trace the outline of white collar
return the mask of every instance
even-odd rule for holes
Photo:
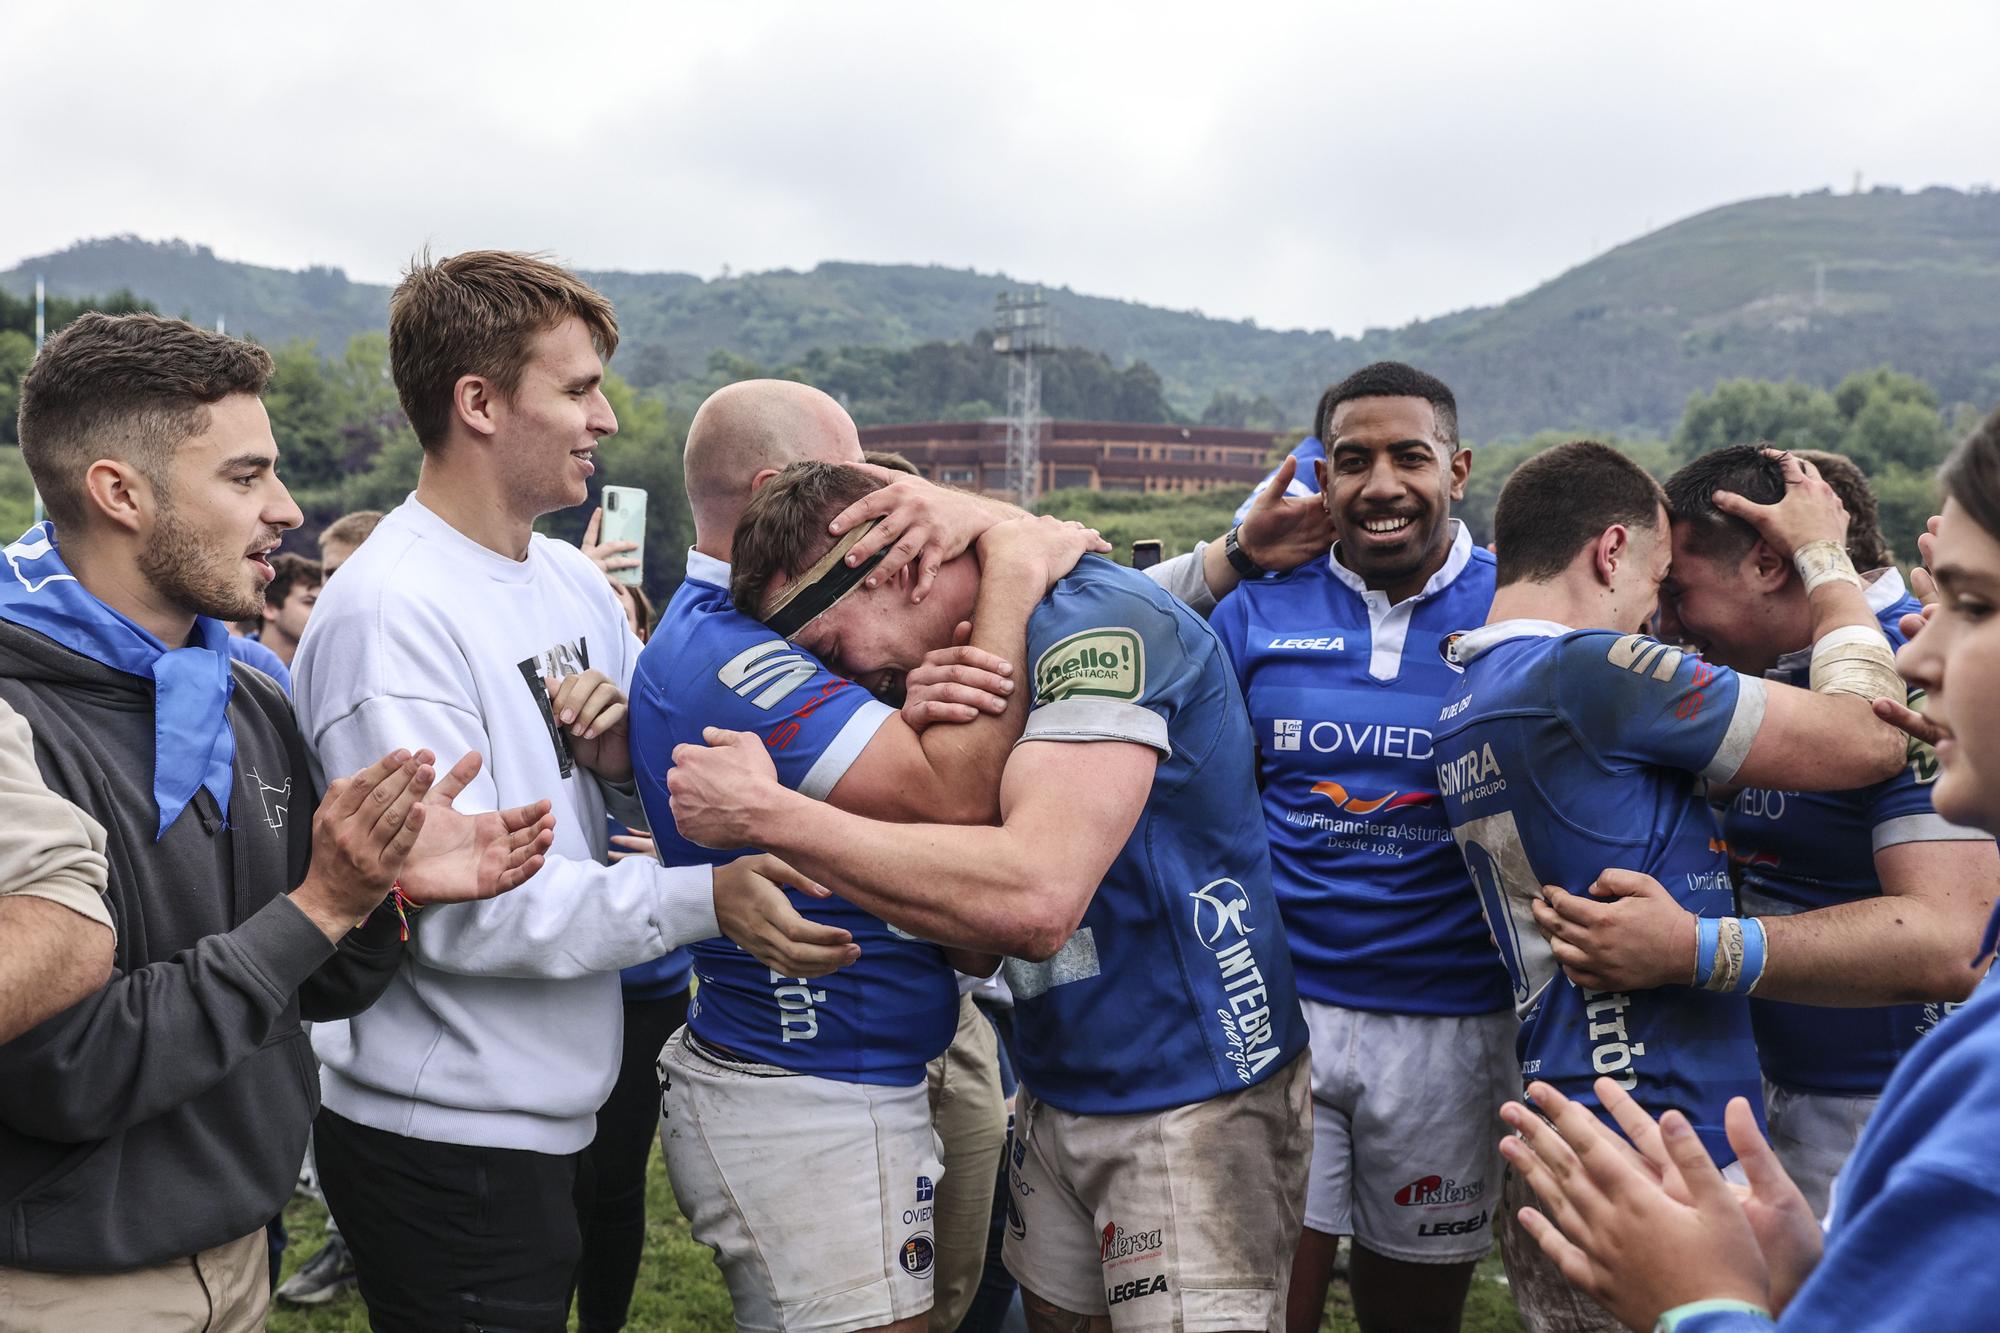
[[[1450,650],[1454,660],[1462,666],[1499,644],[1516,638],[1533,637],[1559,637],[1572,633],[1572,628],[1552,621],[1536,619],[1511,619],[1491,623],[1465,633],[1453,642]]]
[[[1899,570],[1892,566],[1864,575],[1864,597],[1869,608],[1878,618],[1907,595],[1907,589]],[[1781,655],[1765,675],[1770,677],[1785,678],[1801,671],[1809,671],[1812,649],[1810,645]]]
[[[1448,519],[1454,533],[1446,561],[1412,600],[1422,600],[1448,587],[1471,561],[1473,543],[1468,529],[1459,519]],[[1386,595],[1369,588],[1361,577],[1342,563],[1338,556],[1339,543],[1335,543],[1328,556],[1329,565],[1335,577],[1365,599],[1372,593],[1377,596]]]
[[[730,582],[731,565],[690,547],[687,556],[685,574],[687,578],[727,590]]]

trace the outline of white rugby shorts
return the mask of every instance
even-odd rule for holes
[[[1301,1001],[1311,1036],[1314,1146],[1304,1225],[1327,1235],[1349,1235],[1376,1254],[1406,1262],[1452,1264],[1482,1259],[1491,1249],[1502,1167],[1500,1105],[1522,1093],[1515,1047],[1518,1023],[1512,1011],[1470,1016],[1403,1015],[1356,1010],[1308,999]]]
[[[936,1243],[932,1199],[943,1169],[924,1082],[899,1087],[843,1082],[725,1058],[700,1046],[683,1027],[661,1051],[662,1142],[673,1191],[696,1239],[712,1248],[730,1291],[737,1328],[758,1333],[843,1333],[887,1324],[928,1311],[933,1302]]]
[[[1005,1265],[1027,1291],[1072,1313],[1108,1317],[1116,1333],[1146,1330],[1198,1333],[1284,1328],[1286,1290],[1303,1208],[1312,1116],[1308,1062],[1303,1054],[1257,1085],[1192,1105],[1137,1115],[1080,1115],[1052,1107],[1021,1087],[1009,1157]]]

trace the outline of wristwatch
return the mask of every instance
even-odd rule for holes
[[[1254,579],[1263,577],[1267,571],[1257,564],[1242,547],[1240,540],[1241,524],[1228,530],[1223,540],[1225,558],[1243,579]]]

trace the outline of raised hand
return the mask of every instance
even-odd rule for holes
[[[547,800],[502,811],[465,814],[450,804],[479,771],[484,761],[477,751],[466,753],[432,789],[422,805],[426,820],[401,870],[399,884],[406,898],[419,906],[485,900],[520,886],[540,870],[553,839],[556,819]]]
[[[1824,540],[1845,546],[1849,518],[1839,497],[1811,462],[1784,451],[1766,448],[1764,454],[1781,462],[1786,484],[1785,496],[1773,504],[1759,504],[1733,492],[1715,491],[1712,500],[1718,510],[1749,523],[1770,546],[1788,558],[1808,543]]]
[[[615,571],[637,568],[641,562],[625,553],[639,549],[639,544],[629,541],[599,542],[602,512],[601,506],[593,510],[579,549],[608,576]]]
[[[1681,1198],[1667,1190],[1660,1168],[1606,1126],[1588,1108],[1538,1081],[1528,1089],[1542,1116],[1513,1101],[1502,1108],[1503,1120],[1520,1134],[1501,1141],[1502,1153],[1533,1189],[1544,1207],[1520,1209],[1520,1222],[1565,1276],[1629,1326],[1649,1329],[1661,1312],[1699,1299],[1733,1299],[1768,1308],[1772,1297],[1769,1269],[1744,1207],[1708,1156],[1684,1115],[1670,1110],[1658,1123],[1661,1156],[1676,1174]],[[1618,1085],[1600,1078],[1596,1089],[1601,1099]]]
[[[1298,458],[1288,455],[1270,482],[1256,497],[1240,526],[1239,541],[1245,554],[1260,568],[1274,572],[1285,571],[1328,553],[1333,540],[1333,529],[1323,495],[1287,497],[1286,492],[1297,470]]]
[[[311,860],[306,875],[290,897],[333,941],[341,939],[381,903],[398,877],[427,820],[431,808],[421,803],[435,776],[431,752],[398,750],[356,775],[330,783],[313,815]]]

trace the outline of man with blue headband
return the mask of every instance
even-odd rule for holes
[[[302,518],[276,474],[277,450],[260,397],[272,365],[263,349],[154,315],[81,317],[42,350],[22,385],[19,440],[54,522],[34,526],[0,557],[0,698],[28,724],[42,782],[101,829],[108,914],[117,939],[109,981],[0,1049],[0,1320],[10,1327],[261,1329],[268,1288],[264,1227],[289,1197],[318,1097],[316,1069],[299,1021],[342,1018],[370,1005],[401,963],[403,929],[391,885],[417,903],[494,897],[534,873],[551,836],[546,803],[470,818],[441,805],[478,771],[477,754],[440,776],[428,751],[397,750],[320,795],[288,701],[268,676],[230,664],[223,623],[257,611],[281,534]]]

